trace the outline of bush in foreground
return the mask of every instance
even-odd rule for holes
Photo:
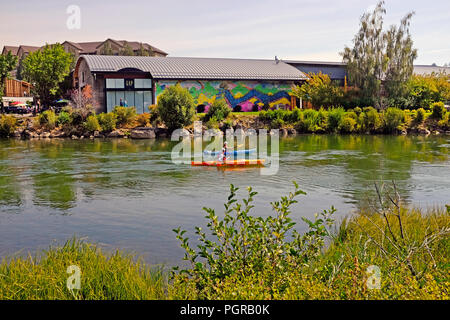
[[[302,235],[294,230],[295,222],[289,217],[297,198],[304,193],[295,185],[294,191],[272,204],[276,215],[265,218],[250,215],[256,193],[249,187],[247,199],[237,200],[238,189],[233,187],[225,207],[225,214],[218,216],[213,209],[206,209],[208,223],[206,232],[197,226],[196,231],[200,245],[191,248],[185,232],[179,228],[174,230],[185,252],[185,259],[190,264],[183,269],[175,268],[169,284],[160,269],[152,270],[140,261],[120,252],[107,255],[94,246],[73,240],[61,248],[49,248],[42,256],[31,258],[4,259],[0,264],[0,299],[251,299],[390,299],[450,299],[448,289],[450,282],[448,267],[450,260],[450,205],[446,211],[436,209],[426,213],[402,207],[395,185],[390,189],[377,187],[377,201],[370,208],[343,220],[338,227],[333,220],[334,209],[317,214],[314,220],[302,218],[308,228]],[[68,276],[66,268],[72,265],[79,266],[82,272],[81,290],[69,291],[66,286]],[[373,266],[380,267],[380,289],[371,290],[368,284],[373,284]]]
[[[374,208],[344,221],[337,229],[333,218],[334,208],[316,215],[315,221],[302,218],[309,228],[302,236],[294,230],[295,223],[290,218],[291,206],[296,203],[296,197],[303,194],[296,184],[294,192],[272,203],[276,216],[265,218],[251,216],[252,202],[256,193],[249,187],[248,198],[239,203],[236,199],[237,189],[232,186],[223,218],[219,218],[213,209],[205,209],[208,221],[206,232],[197,226],[196,231],[200,244],[196,249],[191,247],[184,231],[179,228],[175,230],[190,267],[182,270],[176,268],[173,275],[174,283],[169,288],[170,296],[179,299],[354,299],[449,299],[447,288],[450,283],[447,270],[450,254],[450,209],[423,214],[416,210],[403,209],[394,184],[393,197],[389,190],[377,188],[380,201]],[[372,266],[378,266],[381,271],[380,290],[369,290],[368,283],[374,274],[367,270]]]

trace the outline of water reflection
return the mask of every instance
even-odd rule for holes
[[[0,142],[0,206],[23,206],[25,188],[31,193],[34,205],[67,210],[77,206],[79,192],[86,199],[115,196],[144,197],[149,193],[170,193],[180,188],[196,188],[195,193],[214,187],[218,176],[230,175],[234,178],[243,177],[239,184],[250,185],[248,170],[232,170],[219,172],[215,169],[195,168],[185,165],[173,165],[169,155],[175,143],[167,140],[154,140],[136,141],[122,139],[106,141],[35,140],[31,141],[5,140]],[[266,177],[267,184],[277,184],[299,178],[310,189],[326,188],[339,193],[353,203],[358,203],[372,194],[368,191],[375,181],[396,180],[404,197],[408,198],[415,187],[413,183],[414,166],[428,167],[437,179],[449,181],[449,137],[368,136],[306,135],[282,140],[280,144],[281,167],[276,177]],[[264,183],[264,177],[252,176],[256,184]],[[439,170],[433,170],[434,165],[443,167]]]
[[[183,254],[170,230],[182,226],[190,231],[203,222],[202,206],[213,207],[221,215],[231,183],[242,188],[239,197],[245,194],[244,187],[251,185],[259,193],[255,200],[254,214],[265,216],[273,213],[269,203],[292,190],[290,182],[295,179],[308,194],[292,209],[292,217],[302,232],[301,216],[311,217],[316,212],[336,206],[341,217],[359,206],[365,206],[366,199],[374,197],[373,182],[395,180],[403,196],[417,205],[442,205],[450,202],[450,161],[449,154],[450,136],[433,137],[304,135],[280,140],[280,168],[276,176],[261,176],[258,168],[241,168],[233,170],[176,165],[171,162],[171,150],[176,143],[168,140],[152,140],[134,141],[125,139],[104,141],[98,140],[38,140],[34,141],[0,140],[0,255],[31,251],[48,246],[55,239],[61,243],[74,235],[83,236],[108,247],[134,251],[144,256],[149,263],[179,262]]]

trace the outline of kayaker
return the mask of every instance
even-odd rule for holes
[[[219,157],[219,161],[223,161],[223,163],[226,159],[227,153],[227,142],[225,141],[223,146],[222,153]]]

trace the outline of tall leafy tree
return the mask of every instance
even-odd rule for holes
[[[384,36],[386,45],[386,50],[385,54],[386,58],[385,83],[384,85],[389,102],[390,105],[399,107],[403,104],[405,104],[408,92],[407,83],[414,71],[414,61],[417,57],[417,50],[413,48],[413,43],[409,29],[411,20],[413,13],[410,13],[401,20],[400,26],[391,26]]]
[[[15,69],[17,65],[17,57],[15,56],[9,51],[6,55],[0,55],[0,99],[3,97],[5,84],[6,79],[9,77],[11,71]]]
[[[350,84],[356,86],[361,90],[361,94],[364,98],[369,100],[379,108],[384,108],[386,104],[385,96],[390,97],[402,96],[406,92],[405,85],[406,81],[411,77],[413,70],[413,63],[417,56],[417,52],[413,47],[413,42],[409,30],[410,22],[414,13],[408,13],[401,21],[400,26],[393,26],[387,31],[383,31],[384,18],[386,11],[384,5],[384,1],[380,1],[375,8],[374,11],[363,14],[360,21],[360,29],[354,38],[353,43],[353,48],[346,47],[342,53],[343,61],[347,63]]]
[[[64,81],[65,77],[70,73],[70,68],[73,58],[72,54],[66,52],[61,44],[49,45],[48,44],[40,50],[29,54],[23,61],[23,77],[32,84],[35,95],[39,97],[44,105],[48,105],[58,92],[60,84]]]

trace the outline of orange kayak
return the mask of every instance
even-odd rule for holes
[[[244,160],[232,160],[218,161],[214,161],[194,162],[196,161],[191,162],[192,167],[193,166],[209,166],[226,167],[247,166],[253,166],[264,165],[265,161],[264,159],[247,160],[243,159]]]

